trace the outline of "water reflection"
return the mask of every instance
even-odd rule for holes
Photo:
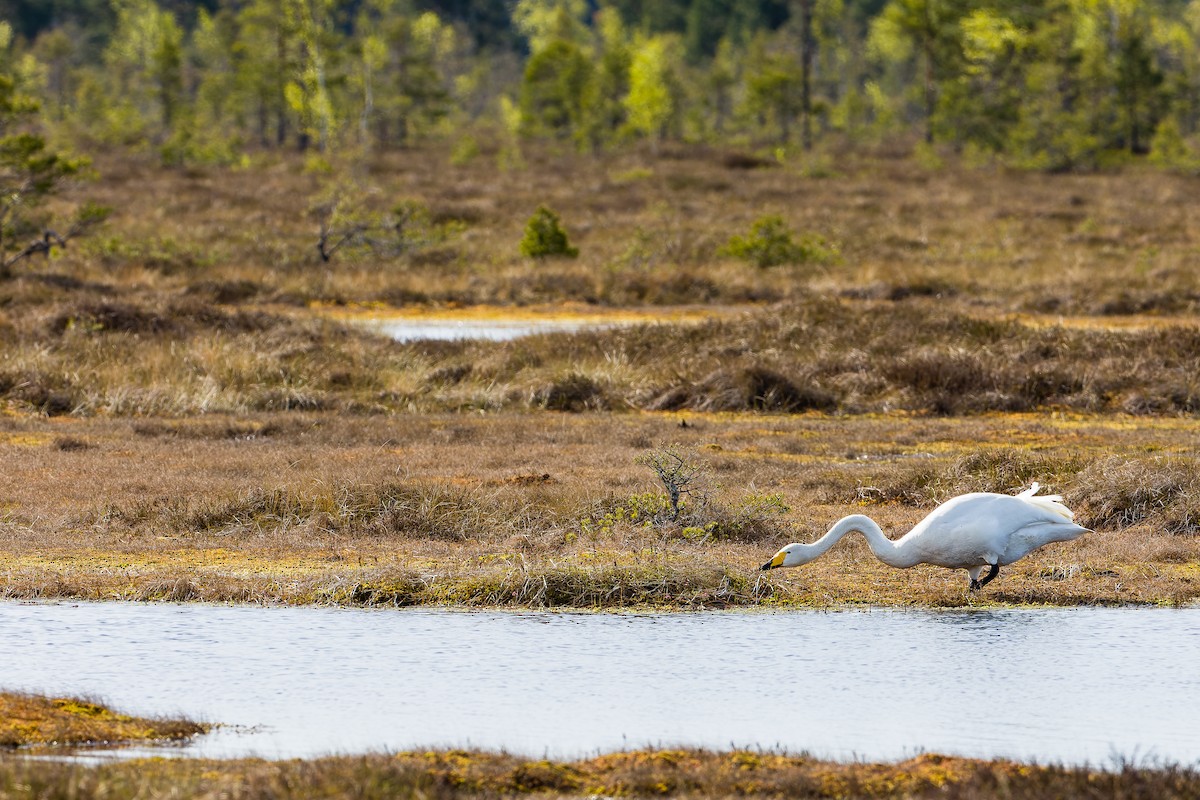
[[[92,695],[135,713],[179,713],[248,727],[216,732],[186,749],[195,755],[285,757],[431,746],[475,746],[563,758],[642,745],[779,748],[841,758],[898,758],[923,750],[1050,761],[1105,763],[1115,754],[1153,756],[1190,764],[1200,759],[1200,672],[1200,610],[1125,609],[644,615],[474,613],[111,604],[0,605],[0,687]]]

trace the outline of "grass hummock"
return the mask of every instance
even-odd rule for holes
[[[209,726],[181,719],[156,718],[150,719],[124,715],[92,701],[67,697],[50,697],[31,694],[0,691],[0,748],[14,748],[37,745],[72,746],[186,739],[209,730]]]

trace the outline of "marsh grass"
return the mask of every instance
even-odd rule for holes
[[[999,306],[1006,310],[1072,314],[1191,313],[1200,302],[1200,287],[1191,268],[1196,233],[1190,178],[1136,169],[1097,175],[1037,175],[965,168],[951,162],[935,173],[912,161],[838,154],[838,176],[818,179],[801,168],[739,170],[736,157],[699,146],[591,157],[530,151],[529,169],[505,170],[485,159],[451,165],[451,150],[434,147],[379,155],[359,201],[372,213],[387,213],[400,200],[429,209],[433,224],[458,224],[463,232],[426,259],[423,251],[346,258],[331,271],[318,267],[317,229],[304,211],[340,180],[303,171],[299,157],[264,157],[250,168],[165,170],[133,157],[97,156],[98,182],[82,190],[118,211],[102,232],[63,253],[51,275],[75,281],[73,294],[97,286],[112,294],[143,286],[171,293],[217,293],[235,302],[332,300],[470,304],[578,301],[617,304],[777,302],[817,287],[824,293],[881,297],[926,296]],[[764,216],[777,216],[789,230],[822,232],[841,244],[842,260],[820,265],[799,280],[792,270],[765,270],[719,255],[720,246]],[[581,254],[574,262],[530,264],[515,252],[530,210],[545,203],[568,220]],[[44,271],[28,269],[11,290],[28,301],[44,291]]]
[[[1017,449],[984,448],[961,456],[949,463],[937,466],[917,464],[908,469],[894,470],[874,486],[843,487],[841,493],[830,495],[830,499],[838,502],[868,504],[897,503],[918,507],[930,507],[959,494],[982,491],[1013,494],[1027,488],[1034,480],[1046,486],[1073,486],[1079,473],[1095,463],[1074,453],[1049,453]]]
[[[383,154],[370,168],[363,213],[388,213],[401,203],[456,233],[428,246],[372,255],[339,251],[336,262],[319,264],[313,223],[302,211],[331,187],[290,157],[266,156],[245,168],[167,171],[133,157],[100,156],[91,198],[119,209],[102,232],[0,283],[0,449],[9,479],[0,502],[0,594],[11,597],[162,598],[286,602],[662,605],[887,603],[955,606],[971,602],[1189,602],[1198,595],[1194,415],[1200,408],[1200,281],[1194,268],[1200,228],[1190,178],[1136,170],[1084,176],[1015,175],[949,166],[935,173],[912,161],[849,156],[825,178],[798,166],[747,170],[742,159],[706,147],[584,157],[529,150],[525,169],[503,170],[482,157],[452,164],[439,149]],[[898,533],[953,493],[1020,490],[1033,480],[1064,496],[1096,534],[1021,562],[987,598],[970,598],[945,571],[888,572],[849,540],[820,562],[784,575],[752,575],[766,551],[793,539],[812,539],[849,510],[864,509]],[[693,325],[643,325],[500,342],[393,342],[332,318],[331,312],[411,303],[426,308],[479,304],[713,308],[712,319]],[[658,488],[634,461],[657,442],[677,440],[709,456],[720,490],[665,525]],[[763,216],[777,216],[788,231],[821,231],[840,245],[841,259],[764,270],[718,251]],[[578,258],[533,261],[516,253],[528,210],[544,203],[568,221]]]
[[[1200,308],[1200,283],[1193,268],[1198,236],[1188,178],[1151,172],[1080,176],[1010,175],[950,166],[934,174],[914,162],[850,157],[832,180],[785,168],[745,170],[712,148],[679,148],[669,155],[636,152],[595,158],[539,152],[534,169],[506,172],[482,160],[446,167],[450,152],[437,149],[381,155],[361,202],[387,214],[398,202],[428,211],[429,222],[461,232],[435,249],[340,258],[336,265],[320,265],[306,208],[328,182],[282,157],[241,169],[161,170],[134,157],[101,157],[90,193],[119,210],[102,233],[0,284],[0,398],[17,413],[140,416],[322,410],[356,414],[523,409],[578,411],[641,409],[791,413],[815,410],[855,413],[903,410],[946,415],[1055,409],[1157,416],[1200,411],[1200,334],[1189,316]],[[590,334],[541,336],[519,343],[463,343],[441,348],[390,343],[344,325],[316,319],[309,306],[478,305],[752,306],[753,313],[673,332],[658,326]],[[794,270],[765,270],[719,254],[721,243],[766,216],[791,230],[821,230],[842,244],[842,259]],[[545,204],[569,219],[582,253],[577,259],[531,260],[515,253],[528,209]],[[1115,330],[1105,317],[1141,314],[1141,328]],[[1089,325],[1054,324],[1064,315],[1093,315]],[[737,193],[704,188],[737,185]]]
[[[1200,778],[1191,767],[1122,763],[1111,769],[1034,765],[1001,760],[985,761],[930,754],[895,763],[835,763],[805,756],[749,751],[719,753],[690,750],[632,751],[567,762],[456,750],[284,761],[163,759],[88,766],[51,762],[11,761],[0,763],[0,791],[13,798],[125,798],[169,795],[193,798],[319,798],[351,795],[362,798],[495,798],[532,795],[550,797],[670,797],[715,798],[741,796],[816,798],[952,798],[956,800],[1152,797],[1173,800],[1193,797],[1200,789]]]
[[[160,599],[230,602],[605,608],[645,606],[683,609],[762,605],[826,607],[861,603],[931,606],[1001,603],[1190,603],[1200,596],[1200,539],[1185,526],[1197,488],[1185,443],[1191,421],[1030,415],[957,418],[720,415],[678,414],[528,414],[364,416],[280,412],[243,418],[0,420],[0,447],[10,478],[0,519],[0,595],[13,598]],[[788,541],[812,541],[845,513],[867,512],[896,537],[948,496],[969,490],[1020,491],[1033,480],[1062,495],[1096,533],[1039,551],[1013,566],[986,593],[969,594],[961,575],[929,566],[903,571],[883,567],[854,536],[803,569],[761,573],[755,568]],[[663,487],[637,460],[661,440],[689,445],[714,476],[707,504],[684,503],[673,521]],[[1144,472],[1175,476],[1152,503],[1135,494],[1123,502],[1118,487]],[[64,449],[56,444],[67,432],[90,446]]]
[[[13,335],[0,372],[0,396],[15,410],[53,415],[108,414],[138,416],[261,411],[419,412],[520,409],[580,412],[634,409],[795,413],[813,410],[859,413],[902,410],[941,415],[1057,410],[1155,415],[1192,413],[1200,404],[1200,328],[1182,325],[1146,330],[1050,327],[966,314],[920,302],[880,306],[815,296],[789,304],[696,325],[647,325],[572,334],[545,334],[511,342],[394,343],[347,325],[290,312],[234,311],[188,306],[80,305],[44,321],[38,314]]]
[[[1149,524],[1160,530],[1179,535],[1196,536],[1200,531],[1200,470],[1193,458],[1157,458],[1134,461],[1112,457],[1090,463],[1079,477],[1080,488],[1074,493],[1081,511],[1081,521],[1090,527],[1117,529]]]
[[[561,527],[562,510],[546,502],[533,507],[528,500],[529,492],[517,493],[503,486],[467,486],[428,481],[377,485],[345,485],[305,490],[256,487],[234,496],[139,499],[127,506],[110,506],[103,514],[104,523],[133,529],[170,530],[180,534],[208,534],[223,537],[254,535],[300,527],[331,536],[390,539],[403,538],[460,542],[485,536],[515,535],[535,530],[538,526]]]

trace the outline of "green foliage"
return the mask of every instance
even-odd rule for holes
[[[754,222],[747,236],[734,235],[722,250],[722,254],[741,259],[762,268],[791,264],[819,264],[832,262],[840,257],[837,247],[817,233],[805,233],[796,241],[781,217],[777,215],[767,215]]]
[[[607,535],[618,525],[624,523],[640,527],[651,527],[663,520],[670,518],[672,512],[667,496],[653,491],[629,496],[609,510],[580,519],[580,530],[586,535]]]
[[[512,12],[512,24],[528,41],[532,52],[541,51],[556,40],[565,41],[586,41],[587,29],[582,21],[587,14],[587,4],[582,0],[517,0]]]
[[[566,231],[562,228],[559,216],[543,204],[535,212],[527,222],[522,240],[519,245],[519,250],[522,255],[532,258],[542,258],[554,256],[573,258],[578,256],[578,248],[571,246]]]
[[[408,4],[399,0],[372,0],[359,18],[358,73],[352,82],[361,93],[360,136],[366,142],[405,144],[429,134],[454,113],[454,98],[450,86],[450,62],[457,54],[460,44],[453,28],[433,12],[414,14],[408,12]]]
[[[67,240],[101,221],[108,213],[96,207],[86,206],[69,230],[54,231],[40,214],[39,207],[71,178],[79,174],[88,164],[86,159],[74,158],[52,151],[35,127],[40,107],[36,100],[20,90],[12,74],[0,70],[0,278],[8,277],[14,264],[27,257],[37,254],[49,255],[53,247],[65,245]],[[7,26],[3,25],[3,33],[8,34]]]
[[[873,3],[688,0],[643,4],[622,0],[596,5],[577,0],[527,0],[506,4],[467,0],[424,10],[409,0],[169,0],[20,0],[5,26],[5,70],[28,97],[42,100],[57,142],[65,137],[157,152],[167,164],[237,164],[250,146],[364,153],[429,137],[460,138],[463,130],[498,130],[507,137],[497,156],[507,168],[525,163],[511,131],[599,150],[626,139],[714,141],[751,145],[804,143],[834,131],[854,142],[912,143],[904,134],[918,127],[927,143],[970,153],[972,162],[1045,170],[1088,170],[1145,153],[1168,168],[1190,170],[1177,145],[1200,135],[1200,17],[1196,3],[1108,0],[1059,2],[1034,8],[1012,3],[882,0]],[[1174,118],[1180,136],[1155,135],[1167,118]],[[475,157],[469,146],[454,154],[455,164]]]
[[[802,109],[802,87],[800,66],[792,53],[768,52],[766,39],[760,35],[752,45],[745,81],[744,113],[766,125],[771,125],[778,131],[777,138],[779,142],[785,143],[790,139],[792,122]]]
[[[116,0],[113,5],[117,16],[116,29],[103,54],[109,98],[104,105],[117,111],[116,115],[105,114],[105,107],[99,108],[98,119],[94,120],[104,138],[111,139],[120,135],[114,128],[130,117],[137,118],[139,127],[160,135],[171,132],[184,106],[183,67],[184,32],[171,12],[163,11],[154,0]]]
[[[1150,145],[1150,161],[1156,165],[1184,173],[1193,174],[1200,173],[1200,156],[1188,144],[1183,137],[1178,120],[1172,116],[1167,116],[1158,126]]]
[[[530,136],[549,136],[565,138],[575,135],[582,130],[585,119],[585,94],[592,76],[593,67],[578,44],[565,39],[555,39],[531,56],[526,65],[520,91],[521,133]]]
[[[586,102],[587,112],[584,144],[593,149],[613,141],[627,123],[628,113],[625,102],[630,90],[632,56],[626,31],[619,14],[612,7],[599,11],[596,18],[600,39],[600,51],[594,74],[586,89]]]
[[[629,69],[629,91],[624,101],[628,118],[627,128],[638,134],[656,139],[664,137],[677,113],[680,93],[675,65],[679,62],[678,41],[671,37],[657,35],[649,37],[639,37],[635,42]]]
[[[481,152],[478,141],[472,135],[465,135],[457,140],[452,149],[450,157],[450,163],[455,166],[463,166],[468,164],[477,159]]]

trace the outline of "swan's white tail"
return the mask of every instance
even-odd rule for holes
[[[1034,481],[1029,489],[1023,491],[1016,496],[1035,506],[1062,516],[1069,520],[1074,520],[1074,513],[1063,504],[1063,499],[1061,495],[1052,495],[1036,496],[1041,486],[1038,482]]]

